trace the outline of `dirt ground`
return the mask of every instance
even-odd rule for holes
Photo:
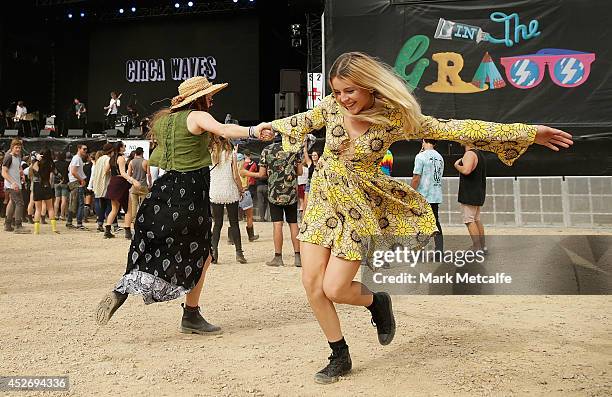
[[[70,392],[55,392],[51,395],[236,396],[396,396],[552,395],[557,396],[612,396],[612,297],[604,296],[394,296],[397,331],[394,343],[385,347],[379,345],[366,308],[339,306],[339,312],[353,360],[353,372],[336,384],[325,386],[314,384],[312,375],[326,364],[329,348],[310,310],[301,285],[299,269],[294,267],[270,268],[264,265],[273,251],[271,224],[255,223],[261,240],[244,244],[248,264],[242,265],[233,262],[233,248],[222,239],[219,264],[211,266],[202,298],[203,313],[208,320],[223,327],[223,334],[212,336],[185,335],[179,332],[181,309],[178,301],[145,306],[139,297],[131,297],[106,327],[99,328],[94,321],[94,307],[124,272],[128,243],[123,237],[105,241],[96,231],[69,231],[62,227],[60,235],[51,235],[46,224],[41,236],[0,233],[1,375],[67,375],[70,379]],[[545,229],[545,233],[604,233],[600,231],[568,229]],[[509,233],[516,229],[487,229],[491,233]],[[463,228],[448,228],[445,233],[465,233]],[[39,392],[15,393],[11,395],[50,395]],[[543,233],[538,229],[520,229],[522,233]],[[292,263],[293,255],[285,254],[285,263]],[[291,253],[289,241],[285,241],[285,253]]]

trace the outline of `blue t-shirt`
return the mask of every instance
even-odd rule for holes
[[[415,164],[413,174],[416,174],[420,175],[420,182],[417,191],[431,204],[438,203],[442,203],[442,179],[444,167],[444,161],[441,155],[434,149],[426,150],[418,154],[415,159]]]

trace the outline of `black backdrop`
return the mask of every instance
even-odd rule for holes
[[[326,67],[328,71],[337,56],[347,51],[362,51],[375,56],[393,66],[404,44],[414,35],[424,35],[429,45],[422,47],[424,51],[402,70],[409,76],[419,61],[427,65],[414,91],[423,108],[423,113],[443,118],[471,118],[504,122],[521,122],[550,125],[565,129],[577,137],[575,146],[559,155],[533,146],[511,169],[492,159],[491,174],[496,175],[612,175],[611,138],[582,140],[580,136],[612,132],[612,48],[610,44],[612,28],[608,18],[612,13],[612,4],[604,0],[585,1],[575,0],[518,0],[503,2],[489,0],[435,1],[367,0],[327,0],[325,14]],[[594,53],[596,57],[589,76],[583,84],[573,88],[560,87],[552,83],[548,68],[540,85],[530,89],[518,89],[510,84],[499,58],[536,53],[543,48],[558,48]],[[424,88],[437,80],[438,64],[431,59],[434,53],[452,52],[460,54],[465,61],[459,77],[469,84],[487,51],[507,86],[502,88],[467,94],[429,92]],[[496,11],[507,14],[518,13],[520,23],[528,27],[531,20],[538,20],[540,35],[527,39],[521,39],[511,47],[484,41],[454,39],[448,40],[434,38],[439,18],[480,27],[497,38],[504,37],[504,24],[491,21],[490,14]],[[394,175],[410,175],[417,144],[402,142],[391,147],[395,154]],[[442,144],[441,152],[449,156],[447,163],[457,157],[461,150],[459,146]],[[515,25],[514,21],[510,26],[513,37]],[[447,174],[455,174],[450,165]]]
[[[108,105],[110,91],[123,92],[120,111],[124,113],[128,103],[136,101],[141,114],[147,114],[163,105],[168,106],[169,100],[154,105],[150,103],[177,95],[177,88],[182,80],[172,80],[171,58],[212,56],[216,59],[214,83],[229,82],[229,86],[215,97],[214,115],[223,120],[226,113],[231,113],[234,118],[240,120],[259,120],[259,24],[256,16],[234,16],[203,17],[178,20],[133,21],[128,23],[104,25],[92,32],[89,61],[89,97],[90,121],[102,121],[104,117],[103,107]],[[126,61],[131,60],[144,60],[163,59],[165,64],[165,81],[128,82],[126,74]]]

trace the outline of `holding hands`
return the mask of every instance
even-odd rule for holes
[[[272,123],[268,122],[263,122],[261,123],[255,127],[255,138],[256,136],[259,140],[266,141],[270,141],[274,139],[275,135],[274,131],[272,129]]]

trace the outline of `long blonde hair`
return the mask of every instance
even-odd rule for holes
[[[215,134],[211,134],[212,138],[209,147],[213,164],[223,163],[229,159],[233,154],[233,148],[231,143],[226,139]],[[226,153],[225,158],[221,158],[221,155],[224,150]]]
[[[405,131],[409,133],[417,130],[420,126],[422,118],[421,108],[415,98],[409,91],[403,81],[390,66],[366,54],[359,52],[349,52],[339,56],[333,64],[330,70],[329,81],[331,87],[332,78],[337,77],[348,79],[361,88],[372,92],[376,100],[374,108],[361,111],[355,118],[375,124],[388,126],[392,122],[387,118],[388,111],[383,105],[388,105],[400,111]],[[348,111],[341,106],[341,112],[345,115],[349,115]]]

